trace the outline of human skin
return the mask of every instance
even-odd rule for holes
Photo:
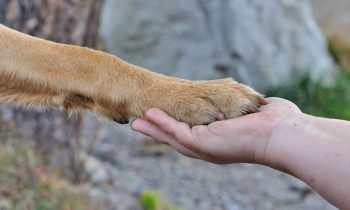
[[[301,112],[299,108],[291,102],[280,98],[267,98],[269,104],[260,108],[260,112],[229,120],[214,122],[206,126],[197,126],[191,127],[168,116],[165,112],[154,108],[147,111],[143,119],[136,119],[132,125],[132,129],[152,137],[157,141],[171,146],[179,152],[187,156],[219,164],[242,163],[251,163],[264,165],[290,174],[302,180],[308,184],[327,200],[340,209],[350,209],[350,122],[341,120],[329,119],[312,116]]]

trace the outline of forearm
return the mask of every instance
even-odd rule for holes
[[[299,178],[307,183],[315,189],[322,196],[339,208],[346,209],[350,209],[350,183],[349,179],[350,175],[350,122],[344,121],[313,117],[309,115],[301,114],[299,118],[289,119],[283,122],[281,126],[278,126],[278,130],[274,131],[271,137],[267,153],[268,154],[267,161],[268,165],[278,169],[283,170]]]

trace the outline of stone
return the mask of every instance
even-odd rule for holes
[[[308,71],[313,79],[328,78],[335,70],[335,66],[327,50],[326,42],[314,19],[308,2],[304,0],[300,1],[290,0],[222,0],[218,1],[206,0],[145,0],[106,0],[102,14],[100,31],[109,51],[127,61],[164,74],[190,79],[212,79],[226,77],[232,77],[261,91],[284,84],[292,79]]]
[[[94,184],[102,184],[108,182],[109,178],[110,178],[107,170],[102,162],[95,158],[96,157],[86,155],[85,157],[84,155],[84,164],[85,172],[90,181]]]

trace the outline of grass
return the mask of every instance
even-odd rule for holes
[[[105,209],[92,203],[86,193],[86,189],[80,186],[75,186],[66,181],[59,178],[47,168],[43,164],[42,157],[36,153],[32,145],[31,144],[18,141],[12,141],[6,142],[0,141],[0,191],[1,209],[22,210],[82,210]]]
[[[327,35],[328,49],[330,54],[338,66],[343,70],[339,75],[334,85],[330,87],[326,87],[319,83],[311,81],[308,77],[302,77],[281,88],[269,90],[266,96],[276,96],[288,99],[297,104],[304,112],[318,116],[350,120],[350,39],[346,36],[335,33],[328,33]]]
[[[318,82],[311,81],[309,77],[304,77],[296,80],[288,85],[268,91],[266,95],[269,96],[275,96],[284,98],[294,102],[298,105],[303,112],[318,116],[341,119],[350,120],[350,73],[345,72],[341,72],[338,76],[334,85],[328,87],[323,85]]]

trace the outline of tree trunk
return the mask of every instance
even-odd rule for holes
[[[0,0],[0,22],[14,29],[34,36],[43,38],[62,43],[91,47],[95,47],[97,40],[97,34],[100,14],[103,0],[4,0]],[[52,110],[26,110],[7,107],[3,107],[3,114],[5,121],[9,124],[10,130],[20,138],[29,139],[34,139],[36,144],[40,150],[48,155],[50,162],[54,161],[64,167],[69,166],[75,171],[77,166],[77,148],[79,145],[83,121],[81,116],[73,117],[68,118],[64,112]],[[69,174],[74,179],[80,175],[74,174]]]

